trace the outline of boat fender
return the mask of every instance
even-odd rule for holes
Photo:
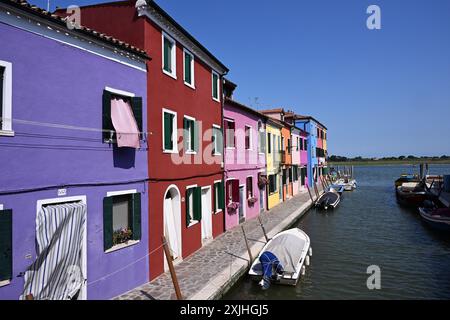
[[[301,269],[301,275],[304,276],[306,272],[306,269],[304,265],[303,265]]]
[[[310,254],[308,255],[312,257],[312,247],[310,247],[309,250],[308,254]]]
[[[310,256],[307,255],[305,259],[305,263],[307,267],[308,266],[310,265]]]

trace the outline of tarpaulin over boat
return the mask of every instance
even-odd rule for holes
[[[36,219],[36,238],[38,246],[37,259],[28,269],[25,273],[25,277],[24,292],[20,299],[25,299],[27,295],[32,294],[35,300],[68,300],[73,298],[79,291],[84,281],[85,276],[82,273],[82,250],[86,218],[86,205],[80,202],[45,206],[39,212]]]
[[[305,248],[305,239],[302,239],[295,235],[289,234],[283,234],[271,240],[270,244],[269,244],[265,250],[273,253],[278,259],[281,263],[283,267],[285,272],[290,273],[294,273],[296,272],[295,268],[299,261],[302,252]]]

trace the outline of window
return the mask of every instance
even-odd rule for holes
[[[199,142],[198,141],[198,123],[194,120],[196,119],[186,116],[185,115],[183,124],[184,134],[184,149],[186,153],[194,153],[198,151]]]
[[[296,151],[299,151],[300,140],[301,139],[297,137]]]
[[[176,44],[174,40],[170,37],[167,35],[163,33],[162,40],[163,44],[163,72],[168,75],[176,79]]]
[[[267,140],[268,150],[268,154],[271,154],[272,152],[272,144],[271,133],[267,133]]]
[[[177,132],[176,117],[176,113],[169,110],[163,109],[163,151],[169,153],[173,153],[177,152]]]
[[[112,248],[128,243],[128,241],[133,240],[137,241],[141,239],[141,193],[130,193],[124,192],[124,194],[113,195],[104,198],[103,203],[103,216],[104,238],[104,250],[107,251]]]
[[[247,150],[251,150],[252,138],[252,130],[251,132],[252,127],[248,126],[245,126],[245,149]]]
[[[229,120],[225,120],[225,127],[226,133],[225,131],[226,137],[226,147],[229,148],[234,148],[235,146],[235,125],[234,121]]]
[[[213,147],[213,151],[212,149],[213,155],[220,155],[222,154],[223,146],[223,137],[221,129],[219,126],[213,125],[212,141]]]
[[[250,199],[248,198],[253,198],[253,181],[252,177],[248,177],[246,178],[246,182],[247,198]]]
[[[272,194],[276,192],[277,192],[277,175],[275,174],[273,175],[269,175],[269,193]]]
[[[191,53],[184,49],[184,83],[188,86],[194,88],[195,88],[194,67],[194,57]]]
[[[216,181],[214,184],[214,212],[217,213],[225,209],[225,205],[224,189],[224,185],[223,181]]]
[[[220,102],[219,94],[219,79],[220,79],[218,74],[217,73],[213,71],[212,74],[212,95],[213,99],[219,102]]]
[[[287,169],[288,173],[288,183],[291,183],[293,180],[293,172],[292,168],[288,168],[290,169]]]
[[[11,136],[15,134],[12,130],[12,64],[8,62],[0,60],[0,135],[6,135]]]
[[[300,143],[300,150],[304,150],[303,147],[303,139],[301,138],[299,139]]]
[[[12,255],[12,210],[3,210],[3,207],[0,207],[0,287],[9,283],[12,278],[12,266],[13,262]]]
[[[186,195],[185,199],[186,205],[186,226],[188,227],[193,225],[201,221],[202,216],[201,215],[201,187],[191,186],[186,189]]]
[[[283,186],[287,184],[287,169],[282,169],[282,184]]]
[[[317,137],[320,137],[320,131],[318,127],[317,130]]]
[[[288,150],[287,150],[290,155],[291,151],[291,139],[287,139],[287,146]]]
[[[307,151],[308,142],[306,138],[304,141],[304,150]]]
[[[294,165],[292,168],[292,174],[293,180],[294,182],[298,181],[298,174],[299,176],[298,170],[298,166]]]

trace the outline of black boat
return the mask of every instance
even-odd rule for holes
[[[334,192],[324,192],[326,193],[322,194],[316,202],[316,207],[326,210],[330,208],[336,208],[337,206],[340,202],[340,196],[338,193]]]

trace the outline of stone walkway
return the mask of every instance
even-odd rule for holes
[[[221,235],[178,264],[175,268],[182,294],[184,299],[211,299],[218,298],[246,272],[249,258],[241,228],[237,227]],[[265,228],[270,237],[290,226],[310,208],[311,202],[308,192],[304,192],[264,213],[261,216]],[[167,272],[149,283],[142,285],[114,299],[120,300],[167,300],[176,299],[170,274]],[[246,234],[252,248],[253,259],[263,247],[264,235],[257,218],[243,223]]]

